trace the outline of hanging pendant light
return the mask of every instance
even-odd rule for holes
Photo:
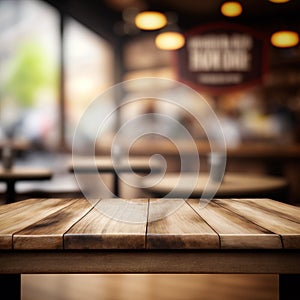
[[[279,31],[272,34],[271,38],[271,42],[273,46],[283,48],[287,48],[295,46],[299,43],[299,37],[298,33],[294,31],[289,31],[285,30],[283,31]]]
[[[175,50],[179,49],[183,47],[185,43],[185,39],[184,35],[180,32],[177,26],[169,26],[163,30],[157,35],[155,39],[155,43],[156,47],[162,50]]]
[[[271,39],[271,44],[276,47],[283,48],[287,48],[296,46],[299,42],[299,36],[297,32],[288,30],[282,30],[272,34]],[[289,0],[269,0],[270,2],[277,3],[285,3],[291,1]]]
[[[155,43],[156,47],[162,50],[175,50],[179,49],[183,47],[185,43],[185,39],[183,35],[181,33],[177,32],[173,32],[169,31],[171,32],[165,32],[158,34],[155,40]]]
[[[239,2],[235,1],[227,1],[229,2],[224,2],[221,7],[221,12],[224,16],[231,17],[235,17],[239,16],[242,12],[243,10],[242,6]]]
[[[146,30],[155,30],[163,28],[167,23],[167,19],[165,15],[162,13],[155,11],[144,11],[139,13],[138,13],[135,18],[135,24],[139,29]]]
[[[285,3],[291,1],[289,0],[269,0],[270,2],[277,3]]]

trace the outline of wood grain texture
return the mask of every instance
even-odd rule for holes
[[[291,216],[286,219],[286,215],[279,213],[281,205],[277,205],[274,200],[275,208],[269,205],[258,205],[259,200],[254,202],[247,199],[230,199],[228,200],[215,200],[218,204],[246,218],[250,221],[268,230],[281,236],[283,247],[287,249],[300,249],[300,223],[291,220]],[[292,214],[294,220],[298,214],[298,210],[296,210],[296,214]],[[295,210],[291,208],[289,211],[290,213]]]
[[[280,251],[276,250],[256,251],[258,250],[246,251],[228,250],[224,251],[208,249],[192,250],[187,251],[179,250],[173,250],[168,251],[164,250],[146,251],[144,249],[132,251],[100,250],[92,250],[88,249],[87,251],[70,250],[66,251],[62,250],[50,251],[41,250],[39,251],[0,251],[0,274],[25,273],[50,273],[54,274],[63,273],[191,273],[213,273],[217,274],[226,273],[234,273],[243,274],[247,273],[266,274],[277,274],[275,273],[295,274],[300,273],[300,255],[299,251]]]
[[[278,201],[274,201],[270,199],[262,199],[262,201],[260,201],[256,199],[247,199],[247,202],[250,202],[259,209],[264,209],[265,211],[269,211],[273,214],[276,213],[282,217],[288,219],[297,223],[300,223],[300,207],[295,206],[284,203]]]
[[[6,205],[0,206],[0,250],[14,249],[16,250],[83,249],[126,249],[130,250],[143,249],[213,249],[218,250],[233,249],[237,250],[266,249],[300,249],[300,225],[299,208],[286,204],[267,199],[213,199],[205,208],[200,208],[197,204],[197,200],[169,199],[137,199],[129,200],[114,198],[91,203],[84,199],[31,199]]]
[[[149,212],[149,220],[153,222],[149,222],[147,232],[147,249],[203,249],[207,248],[214,249],[219,249],[219,237],[203,219],[198,215],[195,212],[183,199],[159,199],[150,201]]]
[[[38,199],[32,198],[34,199],[26,199],[26,201],[21,201],[13,203],[6,204],[4,205],[0,205],[0,217],[2,213],[7,214],[11,209],[11,211],[15,211],[19,209],[24,209],[25,204],[26,206],[35,205],[35,204],[45,200],[47,199]]]
[[[147,220],[148,200],[144,199],[127,200],[123,199],[103,199],[91,211],[68,231],[64,237],[64,241],[65,249],[141,249],[145,248],[145,239]]]
[[[62,208],[69,205],[75,200],[59,199],[33,199],[2,206],[5,208],[1,209],[0,228],[0,249],[12,249],[13,246],[12,241],[13,241],[12,237],[14,233],[19,231],[31,225],[56,212]]]
[[[47,216],[41,220],[31,225],[20,231],[16,232],[13,236],[13,241],[14,249],[18,250],[49,249],[63,249],[63,234],[69,229],[89,211],[93,208],[91,203],[84,199],[74,199],[74,201],[69,205],[52,214]]]
[[[269,231],[251,222],[238,214],[231,211],[220,206],[213,201],[210,201],[209,204],[204,207],[199,205],[199,200],[193,199],[187,201],[191,206],[220,236],[220,245],[222,249],[231,249],[229,248],[238,249],[278,249],[282,248],[280,236]]]

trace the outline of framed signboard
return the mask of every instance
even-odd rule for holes
[[[268,62],[267,53],[267,44],[264,35],[249,28],[244,26],[231,23],[214,23],[200,26],[186,33],[186,45],[177,52],[177,74],[179,80],[197,89],[204,90],[208,92],[221,93],[243,88],[247,86],[257,84],[261,82],[266,71]]]

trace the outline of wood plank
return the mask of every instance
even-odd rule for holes
[[[3,205],[0,205],[0,215],[8,213],[10,211],[15,211],[19,209],[24,209],[24,205],[35,205],[35,204],[40,202],[44,200],[45,199],[38,199],[32,198],[34,199],[27,199],[24,201],[20,201]]]
[[[145,239],[147,219],[148,203],[148,199],[138,199],[128,200],[115,198],[113,199],[103,199],[90,212],[70,229],[64,236],[64,245],[65,249],[141,249],[145,248]]]
[[[248,199],[224,199],[222,200],[215,200],[218,204],[246,218],[250,221],[268,230],[281,236],[283,247],[287,249],[300,249],[300,224],[296,222],[291,220],[284,215],[279,212],[278,209],[273,209],[269,204],[268,208],[262,205],[257,205],[265,199],[257,199],[256,204],[254,200],[249,201]],[[274,203],[275,207],[280,207]]]
[[[219,249],[219,237],[215,231],[210,227],[206,223],[183,199],[152,199],[149,204],[149,221],[147,231],[147,249]]]
[[[16,232],[13,236],[13,248],[17,250],[59,249],[63,249],[63,234],[75,223],[84,216],[87,212],[91,210],[93,206],[88,200],[81,198],[83,199],[77,199],[76,202],[72,202],[71,204],[33,224],[20,231]]]
[[[265,198],[267,199],[262,199],[258,201],[257,199],[246,199],[247,202],[251,202],[258,209],[262,209],[266,211],[270,211],[272,213],[277,212],[280,216],[293,221],[297,223],[300,223],[300,207],[295,206],[285,203],[269,199]]]
[[[19,202],[13,203],[9,205],[5,205],[8,211],[2,211],[0,222],[0,249],[12,249],[12,237],[14,233],[19,231],[29,226],[68,205],[75,201],[74,199],[32,199]]]
[[[204,207],[199,205],[199,199],[191,199],[187,201],[197,213],[219,234],[221,247],[223,249],[271,249],[282,248],[280,236],[269,231],[249,221],[243,217],[218,205],[214,200],[210,201],[209,204]]]

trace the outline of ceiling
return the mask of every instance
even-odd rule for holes
[[[123,9],[127,7],[131,3],[141,7],[141,9],[152,9],[167,12],[169,11],[177,13],[180,25],[184,28],[195,25],[200,22],[222,20],[227,19],[221,15],[220,10],[221,4],[226,0],[108,0],[102,1],[98,0],[98,2],[105,2],[107,5],[115,10],[122,9],[122,6],[116,4],[119,3],[123,3]],[[300,5],[299,0],[290,0],[290,2],[283,4],[276,4],[266,0],[238,0],[244,6],[244,12],[237,20],[244,22],[266,21],[272,19],[277,20],[281,18],[289,19],[292,18],[299,18]]]
[[[137,10],[156,10],[168,13],[169,19],[176,23],[182,30],[187,30],[198,25],[209,22],[227,21],[246,24],[266,30],[274,30],[283,26],[289,26],[300,33],[300,0],[292,0],[283,4],[276,4],[266,0],[240,0],[244,8],[242,15],[235,18],[227,18],[221,15],[220,11],[220,7],[224,0],[43,0],[52,5],[62,12],[73,17],[94,31],[111,40],[129,38],[133,35],[139,34],[134,26],[127,21],[124,21],[124,13],[130,11],[129,8],[134,8]]]

